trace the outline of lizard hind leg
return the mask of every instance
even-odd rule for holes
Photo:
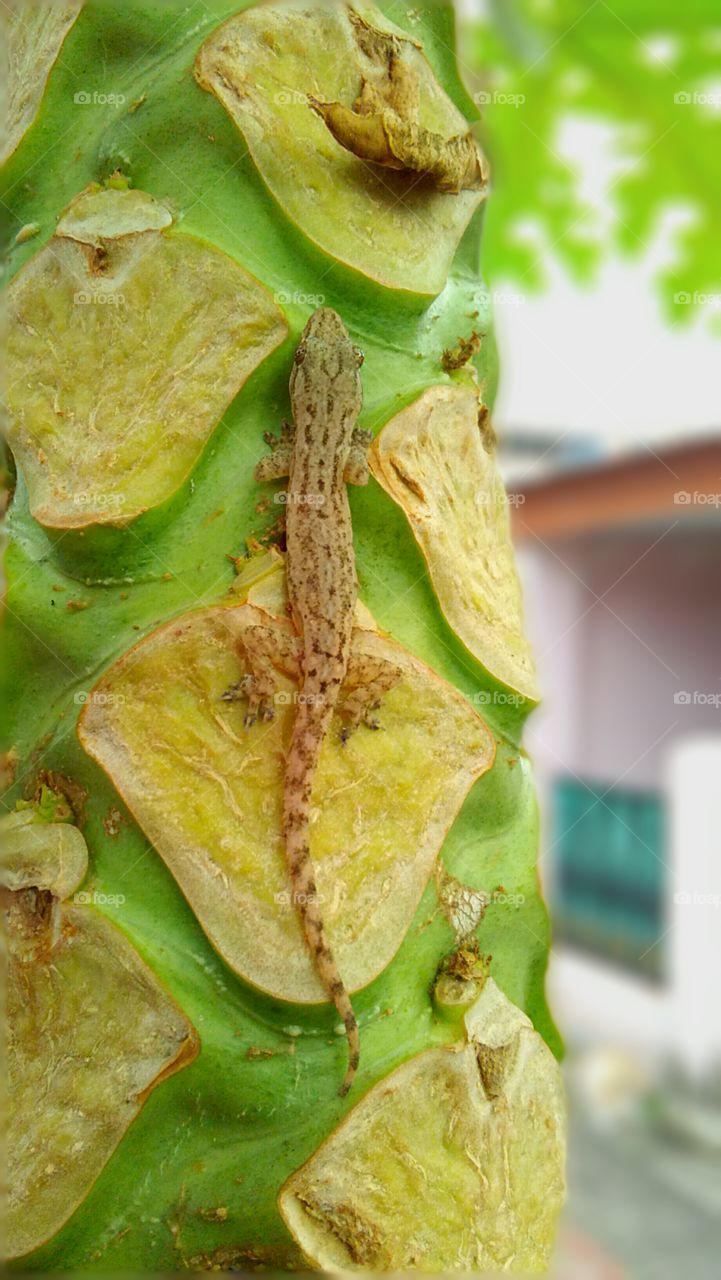
[[[247,671],[239,682],[224,692],[221,698],[225,701],[247,700],[248,704],[244,720],[245,727],[251,727],[258,719],[265,722],[273,720],[275,702],[281,695],[277,693],[277,675],[279,671],[296,680],[300,680],[300,643],[298,637],[278,628],[261,625],[251,625],[244,629],[239,646],[241,662]]]
[[[352,732],[362,723],[374,731],[381,727],[377,712],[384,696],[400,679],[400,669],[383,658],[351,652],[346,677],[338,707],[338,711],[344,722],[340,740],[345,743]]]

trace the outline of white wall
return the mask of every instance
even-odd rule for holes
[[[702,699],[721,694],[721,540],[716,529],[668,527],[544,546],[533,541],[520,545],[518,563],[525,590],[527,628],[537,656],[545,703],[530,719],[527,744],[536,766],[542,810],[541,876],[548,891],[554,874],[549,791],[554,777],[569,775],[608,786],[651,788],[666,792],[671,815],[667,881],[669,937],[663,940],[671,959],[670,984],[661,992],[588,956],[554,945],[548,989],[557,1015],[569,1038],[615,1043],[653,1062],[677,1053],[690,1070],[701,1071],[721,1050],[720,1014],[710,1011],[710,995],[721,986],[721,907],[712,905],[714,896],[721,902],[721,823],[716,792],[721,796],[721,762],[715,787],[707,782],[721,746],[721,709]],[[704,809],[692,795],[692,780],[702,772],[711,796]],[[692,695],[690,704],[674,701],[680,690]],[[675,901],[678,894],[692,894],[692,902]]]
[[[675,737],[721,726],[721,710],[700,699],[721,693],[721,538],[716,530],[671,531],[655,530],[553,545],[549,551],[537,542],[523,543],[517,555],[525,593],[527,628],[537,656],[545,704],[529,721],[528,743],[542,778],[565,771],[608,785],[619,780],[640,787],[660,787],[669,743]],[[697,699],[681,706],[673,698],[683,690]]]

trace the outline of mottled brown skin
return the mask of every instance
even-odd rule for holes
[[[296,634],[262,624],[245,627],[240,648],[246,675],[222,696],[226,700],[247,699],[246,726],[272,719],[277,670],[297,681],[300,687],[285,772],[283,816],[283,833],[294,901],[316,970],[344,1022],[349,1044],[349,1065],[340,1095],[348,1093],[359,1064],[359,1033],[352,1006],[327,939],[309,845],[309,824],[312,788],[321,748],[336,709],[345,722],[340,741],[362,723],[372,730],[380,727],[375,714],[384,694],[400,679],[400,672],[391,662],[351,650],[357,588],[351,521],[346,486],[368,482],[367,449],[372,436],[354,426],[363,401],[359,374],[363,354],[353,345],[339,315],[326,307],[313,313],[296,351],[290,389],[295,425],[284,424],[280,438],[265,434],[272,451],[255,467],[258,481],[290,477],[286,498],[286,572],[290,610]]]
[[[348,667],[357,588],[352,529],[345,476],[352,449],[354,428],[363,401],[360,374],[361,354],[351,342],[340,317],[330,309],[321,309],[310,318],[297,350],[290,385],[295,432],[287,498],[286,522],[288,591],[292,617],[302,641],[302,698],[297,708],[285,774],[283,825],[289,871],[306,938],[318,973],[343,1020],[349,1043],[349,1065],[341,1093],[349,1090],[359,1062],[359,1032],[353,1009],[327,940],[317,895],[309,842],[309,820],[312,784],[322,743],[329,727]]]
[[[359,1034],[355,1015],[325,932],[309,845],[309,822],[312,786],[322,743],[328,731],[348,669],[357,591],[357,584],[347,483],[366,483],[365,435],[354,430],[363,399],[359,370],[363,356],[353,344],[338,314],[324,307],[309,319],[297,349],[289,386],[294,422],[255,473],[261,480],[289,474],[286,504],[287,582],[291,615],[298,633],[301,692],[297,705],[285,772],[283,830],[294,899],[316,969],[345,1026],[349,1045],[349,1063],[341,1094],[349,1091],[359,1063]]]

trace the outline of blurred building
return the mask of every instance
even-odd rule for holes
[[[721,443],[709,440],[619,456],[579,466],[572,441],[559,458],[537,438],[513,451],[523,458],[536,441],[544,468],[531,467],[533,482],[511,487],[515,541],[525,595],[528,630],[537,654],[546,703],[531,717],[527,742],[538,772],[544,827],[540,868],[555,925],[550,994],[560,1021],[578,1040],[628,1049],[653,1068],[675,1061],[686,1074],[701,1079],[721,1062],[721,872]],[[510,482],[516,467],[506,461]]]
[[[717,1275],[721,1232],[721,720],[721,441],[706,438],[673,447],[647,443],[637,451],[610,453],[602,436],[506,431],[502,464],[507,481],[529,633],[536,652],[544,700],[528,722],[527,745],[537,770],[542,820],[540,871],[554,926],[548,993],[569,1050],[566,1069],[570,1096],[569,1199],[554,1269],[554,1280],[674,1280],[679,1274],[701,1280]]]

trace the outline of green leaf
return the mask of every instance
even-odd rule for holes
[[[484,259],[494,278],[511,279],[531,290],[543,284],[551,262],[560,260],[577,279],[589,279],[611,249],[636,257],[647,253],[665,217],[682,214],[673,236],[673,258],[657,269],[659,301],[671,319],[690,321],[721,286],[721,240],[717,232],[718,197],[712,160],[721,148],[721,31],[716,0],[692,0],[687,4],[633,0],[611,5],[602,0],[581,8],[571,0],[493,0],[484,22],[474,27],[469,55],[486,100],[481,134],[495,170],[495,183],[484,234]],[[621,164],[602,201],[611,216],[608,233],[597,210],[582,190],[581,175],[560,151],[561,129],[575,120],[610,129],[613,153]],[[524,241],[523,228],[530,223],[538,229],[539,241]]]

